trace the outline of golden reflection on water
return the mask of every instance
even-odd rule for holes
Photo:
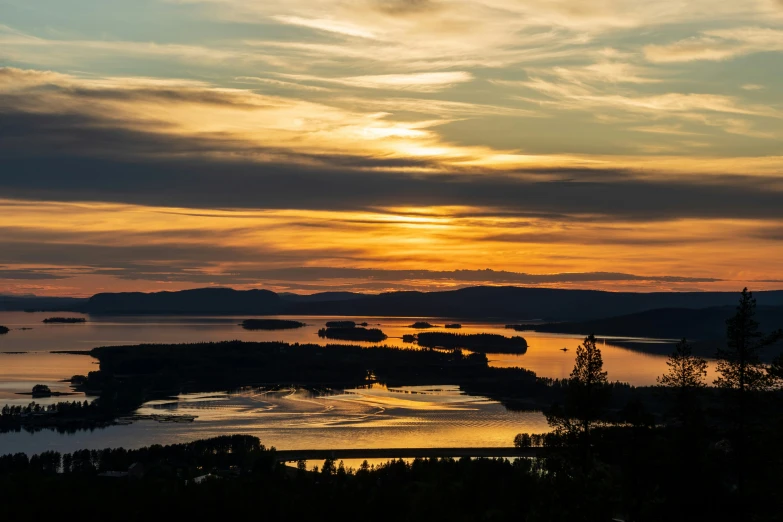
[[[196,422],[186,424],[164,423],[160,428],[169,440],[189,439],[194,429],[201,436],[212,436],[228,432],[255,434],[266,444],[282,449],[311,448],[343,448],[508,446],[519,431],[544,432],[550,430],[541,412],[513,412],[496,402],[485,398],[465,395],[455,386],[422,386],[391,388],[377,384],[369,387],[328,393],[315,393],[302,389],[263,390],[249,389],[230,394],[191,394],[145,404],[137,413],[144,415],[168,414],[197,416]]]

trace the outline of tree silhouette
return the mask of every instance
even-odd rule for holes
[[[693,355],[691,346],[684,337],[676,346],[674,351],[667,360],[668,372],[656,379],[659,385],[670,390],[674,393],[674,415],[684,424],[688,424],[692,421],[697,409],[696,401],[699,390],[706,387],[705,379],[707,372],[707,360]]]
[[[603,362],[601,352],[597,345],[595,336],[591,334],[585,338],[583,343],[577,348],[575,364],[569,379],[564,408],[554,407],[547,416],[548,422],[555,432],[565,437],[566,441],[578,441],[582,449],[584,466],[587,467],[590,459],[591,431],[594,425],[599,421],[609,397],[610,388],[608,387],[607,372],[603,370]]]
[[[695,389],[702,388],[706,386],[704,379],[707,373],[707,361],[692,354],[692,346],[683,338],[676,346],[674,351],[670,356],[667,362],[668,370],[666,374],[657,378],[659,385],[677,390],[680,394],[689,392]]]
[[[717,369],[720,375],[713,383],[727,394],[724,403],[726,417],[731,427],[729,434],[733,444],[740,512],[746,508],[746,489],[745,485],[748,469],[752,465],[747,461],[754,453],[751,447],[753,440],[750,423],[761,418],[757,411],[761,403],[760,394],[770,390],[774,384],[774,379],[761,360],[761,354],[763,349],[780,339],[780,331],[765,336],[759,329],[759,324],[755,319],[756,301],[746,287],[742,292],[734,317],[727,320],[727,348],[718,350],[718,360]]]
[[[717,354],[718,362],[717,369],[720,375],[714,382],[715,386],[723,389],[736,391],[742,400],[749,392],[764,391],[769,389],[773,385],[773,381],[760,358],[761,352],[764,348],[776,342],[780,336],[779,331],[765,337],[759,330],[759,323],[754,319],[756,311],[756,301],[746,287],[742,292],[741,297],[734,316],[727,320],[727,348],[718,350]]]
[[[583,344],[577,347],[575,365],[570,376],[570,387],[576,407],[577,418],[581,421],[584,438],[589,439],[589,433],[592,425],[599,416],[601,409],[606,401],[607,372],[603,371],[603,364],[601,351],[597,346],[595,336],[591,334],[584,340]]]

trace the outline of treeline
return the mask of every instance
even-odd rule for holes
[[[540,474],[538,462],[521,458],[513,463],[500,459],[462,460],[442,459],[397,461],[374,467],[365,464],[354,470],[334,461],[327,461],[318,469],[307,469],[302,463],[295,469],[275,462],[274,450],[266,449],[254,437],[234,436],[171,446],[154,446],[137,450],[80,451],[65,455],[49,452],[29,458],[24,454],[0,457],[0,488],[8,502],[0,503],[0,511],[8,520],[72,519],[84,517],[85,511],[110,514],[112,521],[149,520],[150,516],[183,520],[269,519],[283,522],[330,518],[338,508],[341,517],[349,520],[369,517],[382,522],[399,520],[437,522],[578,520],[578,511],[562,501],[562,493],[552,486],[553,478]]]
[[[42,323],[59,323],[68,324],[85,323],[87,319],[80,317],[51,317],[43,320]]]
[[[14,474],[69,474],[92,475],[107,473],[122,474],[134,466],[136,470],[136,478],[146,475],[159,478],[186,479],[205,474],[212,471],[229,470],[236,466],[246,470],[253,470],[261,460],[267,468],[274,464],[274,450],[265,448],[256,437],[244,435],[229,435],[187,443],[163,446],[158,445],[132,450],[122,448],[95,450],[84,450],[63,454],[51,450],[31,457],[23,453],[0,456],[0,476]]]
[[[693,354],[689,343],[683,338],[669,358],[667,372],[659,378],[658,393],[666,409],[660,424],[646,401],[630,400],[623,409],[622,419],[613,419],[610,405],[615,389],[610,385],[595,338],[590,335],[577,349],[575,364],[562,399],[545,412],[553,432],[542,435],[519,434],[513,442],[518,446],[543,445],[547,450],[542,472],[561,479],[572,496],[567,500],[582,511],[582,520],[601,520],[610,515],[626,521],[689,520],[720,520],[767,521],[783,519],[783,503],[778,492],[783,484],[783,457],[779,437],[783,424],[783,360],[779,357],[772,366],[761,363],[761,353],[783,338],[781,330],[764,335],[755,319],[756,304],[750,292],[743,291],[735,315],[726,322],[726,345],[716,353],[718,377],[707,388],[707,361]],[[606,506],[612,506],[613,512],[605,512]]]
[[[96,401],[86,401],[66,401],[45,405],[34,402],[24,405],[5,405],[0,411],[0,433],[24,430],[33,432],[42,429],[55,429],[63,433],[75,431],[81,429],[89,429],[108,426],[117,417],[117,412]]]

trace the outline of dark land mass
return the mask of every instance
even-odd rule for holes
[[[376,342],[381,342],[387,339],[387,335],[379,329],[375,328],[371,329],[347,326],[348,327],[329,327],[318,330],[318,337],[336,340],[359,341]]]
[[[274,315],[280,313],[285,307],[285,302],[276,293],[265,290],[255,290],[239,291],[227,288],[209,288],[170,292],[144,293],[102,293],[91,297],[83,310],[91,314],[247,314]]]
[[[449,323],[451,324],[446,324],[445,323],[444,328],[451,329],[461,329],[462,327],[462,325],[458,323]]]
[[[242,321],[241,325],[244,329],[251,330],[276,330],[297,329],[306,326],[306,324],[298,321],[274,319],[250,319]]]
[[[85,323],[87,319],[79,317],[51,317],[43,320],[42,322],[47,324],[51,323],[72,324]]]
[[[475,319],[580,320],[595,319],[661,308],[702,308],[718,306],[735,306],[736,294],[731,292],[651,293],[635,293],[514,287],[472,287],[459,290],[438,292],[394,292],[341,302],[323,303],[304,303],[292,308],[290,313],[325,315],[355,315],[471,318]],[[754,293],[760,306],[783,306],[783,291],[772,291]]]
[[[9,328],[8,328],[4,326],[0,326],[0,335],[5,334],[6,334],[10,331]]]
[[[409,325],[409,328],[420,329],[426,329],[435,328],[435,325],[432,324],[428,322],[420,321]]]
[[[726,320],[734,314],[734,307],[713,307],[702,309],[694,309],[675,308],[659,309],[607,318],[587,321],[524,325],[518,325],[515,330],[573,334],[582,334],[586,332],[593,332],[598,336],[641,337],[678,340],[684,337],[703,344],[719,344],[725,338]],[[783,307],[759,306],[756,313],[757,320],[769,331],[783,328]],[[625,343],[636,345],[640,343]]]
[[[417,342],[421,347],[453,349],[457,348],[466,349],[474,352],[489,353],[524,354],[527,350],[528,344],[524,338],[519,336],[507,337],[497,334],[460,334],[441,332],[423,332],[416,335]]]
[[[734,292],[637,293],[514,287],[471,287],[452,291],[430,292],[395,292],[376,295],[351,294],[349,299],[344,295],[332,296],[325,294],[295,298],[263,290],[240,291],[220,288],[199,289],[176,292],[96,294],[83,305],[72,309],[93,314],[220,314],[382,316],[452,317],[456,318],[567,321],[583,321],[664,308],[684,308],[693,309],[734,305],[736,300]],[[783,306],[783,290],[755,293],[759,306]]]
[[[366,294],[347,292],[322,292],[320,293],[305,295],[301,295],[293,293],[282,293],[278,294],[283,300],[294,303],[307,303],[324,302],[343,301],[356,299],[366,297]]]
[[[324,325],[328,328],[352,328],[356,327],[356,323],[353,321],[329,321]]]

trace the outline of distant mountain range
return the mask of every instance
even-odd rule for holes
[[[676,339],[687,338],[691,340],[722,340],[726,333],[726,320],[734,314],[735,308],[730,306],[699,309],[673,308],[655,309],[637,313],[586,321],[554,323],[531,325],[530,329],[541,332],[576,334],[594,333],[601,336],[634,337],[646,337]],[[783,328],[783,306],[758,306],[756,319],[760,324],[762,331],[768,332]]]
[[[510,321],[587,321],[638,313],[663,308],[696,309],[735,306],[740,292],[637,293],[510,287],[471,287],[452,291],[430,292],[396,292],[373,295],[333,292],[304,296],[293,294],[279,294],[264,290],[242,291],[224,288],[209,288],[174,292],[142,293],[98,293],[77,308],[81,311],[94,314],[174,314],[178,313],[284,315],[383,316],[445,317]],[[755,293],[760,306],[783,306],[783,290]]]
[[[88,299],[0,296],[0,310],[75,311],[99,315],[140,314],[305,315],[346,316],[431,317],[501,321],[511,323],[529,323],[528,328],[543,332],[580,334],[589,333],[605,336],[707,339],[721,339],[725,333],[725,320],[732,314],[740,292],[639,293],[511,287],[471,287],[458,290],[435,292],[395,292],[372,295],[343,292],[329,292],[305,295],[258,290],[241,291],[228,288],[209,288],[169,292],[145,293],[100,293]],[[783,327],[783,291],[755,292],[759,306],[758,319],[766,331]]]

